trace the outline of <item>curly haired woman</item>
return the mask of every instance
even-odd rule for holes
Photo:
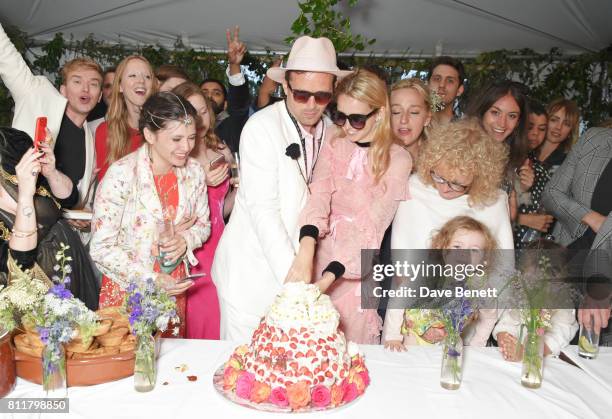
[[[501,142],[492,141],[476,120],[468,119],[445,125],[434,131],[423,145],[420,153],[417,174],[409,178],[408,185],[412,199],[400,203],[393,222],[392,249],[430,249],[432,235],[451,219],[458,216],[469,216],[483,223],[491,232],[501,249],[513,249],[513,238],[509,215],[507,195],[500,188],[505,172],[508,156],[507,146]],[[478,333],[470,337],[471,345],[484,346],[497,318],[496,309],[482,310],[478,322],[485,322],[487,326],[481,325],[476,327]],[[401,341],[403,337],[389,332],[387,325],[398,323],[396,317],[402,317],[404,311],[397,307],[387,311],[382,341]]]

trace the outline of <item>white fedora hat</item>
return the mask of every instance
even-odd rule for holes
[[[284,68],[278,67],[269,68],[266,73],[269,78],[281,84],[285,79],[285,74],[287,70],[291,70],[311,72],[321,72],[335,75],[339,78],[346,76],[352,72],[341,70],[337,67],[335,48],[329,39],[324,37],[318,38],[314,38],[307,36],[303,36],[295,40]]]

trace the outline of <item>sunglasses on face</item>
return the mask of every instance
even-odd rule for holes
[[[314,96],[316,104],[322,106],[326,106],[331,100],[333,95],[332,92],[320,91],[316,92],[312,92],[301,90],[293,89],[289,83],[287,84],[290,91],[291,91],[294,99],[297,103],[305,104],[309,101],[310,97]]]
[[[368,119],[376,113],[379,109],[375,109],[369,113],[365,115],[361,114],[353,114],[347,115],[342,112],[338,111],[337,109],[333,109],[330,114],[331,119],[336,125],[340,126],[344,126],[347,120],[354,129],[360,130],[364,128]]]
[[[469,185],[463,185],[453,182],[449,181],[438,175],[433,171],[435,170],[431,170],[430,175],[433,181],[438,184],[446,184],[452,191],[462,193],[460,192],[465,192],[469,187]]]

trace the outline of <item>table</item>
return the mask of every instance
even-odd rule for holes
[[[604,386],[612,397],[612,347],[606,347],[600,346],[598,356],[594,359],[587,359],[583,358],[578,355],[578,345],[573,345],[565,348],[562,352],[573,362],[577,365],[602,386]]]
[[[441,347],[411,347],[407,353],[392,353],[379,346],[364,346],[360,346],[365,355],[372,382],[363,397],[348,406],[332,411],[315,414],[300,414],[298,418],[322,417],[383,419],[392,418],[443,418],[447,419],[478,418],[498,419],[503,418],[609,418],[612,411],[612,394],[586,372],[559,359],[547,358],[545,362],[543,386],[538,390],[530,390],[520,384],[521,364],[504,361],[496,348],[466,348],[464,366],[464,379],[460,390],[448,391],[439,386]],[[134,391],[132,378],[90,387],[69,387],[70,417],[115,419],[144,417],[153,418],[215,418],[223,419],[264,417],[279,418],[288,415],[263,413],[232,404],[217,394],[212,384],[212,376],[215,370],[226,361],[236,344],[231,342],[219,341],[163,339],[159,363],[157,387],[150,393],[138,393]],[[8,397],[42,397],[42,387],[19,379],[16,388]],[[180,372],[174,368],[184,363],[188,365],[188,371]],[[199,378],[193,382],[187,379],[188,374]],[[23,418],[28,416],[15,413],[14,418]],[[55,416],[46,414],[44,418]]]

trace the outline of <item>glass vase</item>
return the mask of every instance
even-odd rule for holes
[[[42,379],[43,389],[47,397],[56,398],[62,398],[66,397],[67,393],[66,366],[66,359],[64,347],[60,344],[48,344],[44,346],[42,353]]]
[[[455,390],[460,388],[462,377],[463,346],[463,342],[460,336],[454,336],[448,335],[444,342],[441,370],[440,385],[444,388],[450,390]]]
[[[155,344],[155,340],[153,336],[149,335],[141,336],[137,335],[136,338],[135,363],[134,372],[134,387],[137,392],[147,392],[154,389],[156,381],[156,367]]]
[[[521,382],[523,386],[534,389],[538,388],[542,385],[544,350],[544,340],[543,335],[539,335],[535,330],[528,330],[523,342],[523,352],[522,369]]]

